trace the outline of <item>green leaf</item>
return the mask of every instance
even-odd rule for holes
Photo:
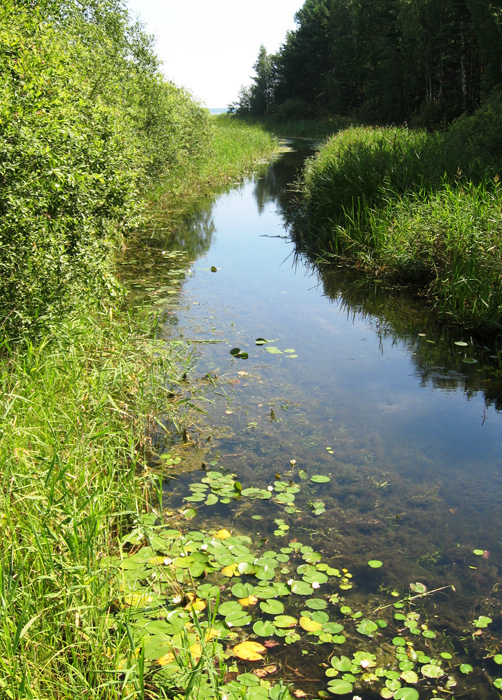
[[[353,689],[353,685],[349,682],[345,680],[341,679],[334,679],[328,683],[328,690],[332,693],[338,695],[345,695],[351,693]]]
[[[395,692],[394,696],[394,700],[419,700],[419,692],[414,688],[400,688]]]
[[[383,563],[382,561],[378,560],[370,560],[369,562],[368,560],[368,565],[372,568],[376,569],[382,567]]]
[[[269,621],[265,621],[259,620],[253,624],[253,629],[254,633],[262,637],[270,637],[275,633],[276,629],[275,625]]]
[[[315,483],[326,483],[331,481],[330,477],[323,475],[314,475],[311,477],[311,481]]]
[[[284,605],[281,601],[274,599],[270,599],[264,601],[260,603],[260,607],[262,611],[268,614],[275,615],[282,614],[284,611]]]

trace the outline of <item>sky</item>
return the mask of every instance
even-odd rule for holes
[[[208,108],[224,108],[236,100],[241,86],[250,84],[260,45],[264,45],[268,53],[275,53],[284,42],[287,31],[295,29],[294,15],[303,5],[305,0],[127,0],[132,15],[143,22],[148,33],[157,37],[156,51],[163,63],[163,71],[166,77],[178,85],[186,88]]]

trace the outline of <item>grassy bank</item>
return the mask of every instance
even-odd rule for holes
[[[303,180],[305,199],[301,218],[296,228],[296,236],[314,255],[343,257],[362,266],[373,274],[386,275],[402,282],[418,285],[434,299],[438,310],[470,326],[498,326],[502,321],[501,247],[500,236],[502,196],[498,176],[502,169],[502,150],[498,133],[500,96],[496,96],[474,116],[462,118],[445,132],[434,134],[402,128],[373,129],[360,127],[344,131],[330,139],[306,168]]]
[[[153,449],[148,435],[159,428],[159,416],[181,432],[188,404],[178,391],[192,362],[188,348],[171,343],[167,347],[154,340],[155,331],[151,316],[130,315],[107,304],[94,306],[80,297],[80,308],[46,325],[45,331],[14,345],[4,336],[0,359],[0,459],[2,464],[0,513],[3,541],[0,575],[0,698],[90,698],[174,697],[177,686],[152,679],[151,662],[146,661],[130,628],[128,610],[135,609],[135,601],[127,598],[124,583],[110,557],[148,544],[145,536],[137,534],[155,502],[160,478],[149,472],[148,461]],[[225,123],[222,130],[216,125],[211,155],[198,169],[177,169],[176,188],[169,186],[171,204],[178,192],[193,193],[238,179],[274,149],[271,138],[255,129]],[[190,660],[185,659],[181,697],[197,697]],[[240,143],[236,163],[232,144]],[[126,538],[134,528],[134,544]]]
[[[210,194],[215,190],[238,181],[254,170],[260,161],[269,162],[270,155],[278,150],[278,139],[260,123],[239,119],[226,114],[211,117],[210,131],[211,139],[205,158],[194,163],[192,167],[187,163],[183,169],[171,172],[149,192],[149,203],[171,210],[177,208],[182,202],[195,196]]]

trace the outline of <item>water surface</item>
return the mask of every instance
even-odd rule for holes
[[[174,308],[166,311],[163,333],[166,339],[182,338],[194,344],[197,360],[195,374],[201,384],[206,376],[218,378],[214,389],[208,388],[202,414],[190,431],[190,443],[170,448],[192,466],[187,472],[177,469],[176,480],[165,479],[165,502],[170,509],[182,508],[190,484],[199,481],[207,468],[233,472],[244,488],[255,485],[265,489],[279,479],[302,484],[298,470],[332,477],[327,484],[304,482],[289,513],[268,501],[238,502],[200,509],[193,525],[219,525],[277,545],[273,518],[282,517],[291,527],[289,535],[310,543],[328,559],[347,563],[357,583],[345,599],[360,603],[394,589],[405,595],[411,583],[420,581],[430,589],[450,585],[456,588],[427,603],[438,630],[461,657],[481,664],[497,650],[502,627],[500,582],[502,508],[501,410],[501,357],[493,343],[485,347],[468,334],[442,329],[427,305],[381,283],[363,286],[343,269],[314,266],[296,252],[285,223],[289,195],[285,188],[305,155],[297,149],[272,165],[268,171],[194,210],[167,239],[157,236],[156,249],[187,249],[192,264]],[[463,697],[498,697],[495,691],[478,677],[462,690]],[[473,637],[472,621],[481,614],[493,617],[490,628]],[[376,573],[367,567],[367,560],[377,558],[385,564]],[[314,501],[322,501],[326,511],[319,518],[311,509]],[[229,354],[235,347],[248,354],[247,360]],[[258,337],[272,342],[256,346]]]

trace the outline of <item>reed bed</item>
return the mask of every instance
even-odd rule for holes
[[[295,235],[300,244],[314,255],[326,259],[333,256],[358,264],[372,274],[384,275],[418,286],[429,294],[441,313],[472,327],[499,327],[502,323],[502,294],[500,240],[502,203],[499,172],[502,168],[502,155],[495,142],[479,136],[475,126],[479,116],[460,120],[444,133],[431,133],[400,128],[377,128],[357,127],[343,131],[331,138],[307,164],[302,181],[304,200],[295,225]],[[486,107],[482,112],[482,123],[496,118]]]

